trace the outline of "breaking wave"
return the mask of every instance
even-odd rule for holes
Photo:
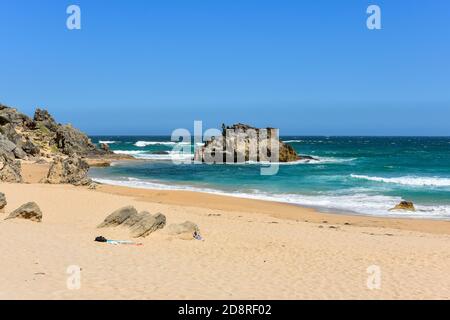
[[[446,187],[450,186],[450,178],[426,177],[407,176],[399,177],[394,177],[390,178],[382,177],[361,175],[351,174],[351,177],[357,179],[361,179],[378,182],[398,184],[402,185],[415,186],[421,186],[442,187]]]

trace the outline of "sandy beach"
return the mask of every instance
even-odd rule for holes
[[[102,185],[95,190],[67,185],[49,185],[36,183],[46,170],[46,166],[24,164],[23,169],[26,184],[0,184],[0,191],[5,193],[9,204],[0,215],[0,242],[4,258],[0,263],[0,299],[446,299],[450,298],[450,278],[447,272],[450,266],[450,222],[407,219],[390,219],[320,213],[314,210],[283,204],[189,192],[134,189]],[[134,205],[137,209],[166,215],[168,224],[192,221],[198,224],[205,241],[177,239],[160,230],[140,241],[142,246],[113,245],[94,242],[94,238],[100,235],[114,239],[130,240],[129,231],[121,228],[103,229],[96,228],[108,214],[125,205]],[[10,212],[27,201],[36,201],[43,213],[43,221],[39,223],[22,220],[3,220]],[[81,269],[80,288],[73,290],[67,287],[69,266],[77,266]],[[368,289],[369,266],[377,266],[381,272],[379,289]]]

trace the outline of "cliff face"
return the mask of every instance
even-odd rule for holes
[[[195,161],[210,162],[211,157],[218,159],[223,159],[223,162],[230,162],[238,163],[248,161],[265,161],[288,162],[296,161],[302,159],[291,146],[284,143],[276,137],[276,129],[272,128],[263,129],[252,127],[248,125],[239,123],[231,126],[227,126],[223,125],[222,135],[222,139],[213,139],[205,143],[205,146],[196,150],[195,157]],[[271,155],[278,150],[279,154],[278,158]]]
[[[36,109],[33,119],[13,108],[0,104],[0,181],[15,182],[22,182],[20,166],[20,160],[38,160],[42,158],[52,159],[59,156],[66,157],[74,157],[78,156],[85,157],[93,157],[106,156],[111,154],[109,151],[98,149],[85,134],[70,125],[64,125],[58,124],[50,114],[46,110]]]

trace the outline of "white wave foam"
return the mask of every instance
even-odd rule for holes
[[[379,195],[371,195],[364,193],[358,193],[350,195],[325,194],[317,195],[283,194],[272,194],[255,190],[244,192],[227,192],[211,188],[205,188],[181,185],[170,185],[159,182],[149,181],[130,177],[118,180],[99,178],[92,178],[97,182],[102,183],[123,186],[138,188],[164,190],[178,190],[191,191],[222,195],[259,200],[279,202],[318,208],[322,210],[359,213],[359,214],[379,216],[402,217],[429,218],[435,218],[446,219],[450,218],[450,206],[432,206],[416,205],[417,211],[413,213],[398,211],[394,212],[388,211],[404,199],[399,197],[395,197]]]
[[[446,187],[450,186],[450,178],[428,177],[423,177],[407,176],[390,178],[371,176],[362,175],[358,175],[352,174],[351,176],[352,178],[361,179],[378,182],[390,183],[397,184],[412,186],[425,186],[442,187]]]
[[[305,141],[302,140],[285,140],[282,142],[287,143],[300,143]]]
[[[99,141],[99,144],[112,144],[116,143],[116,141]]]
[[[168,146],[181,145],[190,145],[190,143],[184,142],[158,141],[137,141],[134,145],[138,147],[144,147],[152,145],[164,145]]]
[[[167,151],[167,154],[153,154],[146,152],[148,151],[132,150],[115,150],[114,153],[119,154],[130,155],[137,159],[150,160],[166,160],[175,161],[188,160],[193,159],[193,154],[184,154],[172,151]]]
[[[114,150],[114,153],[119,154],[130,155],[135,157],[139,159],[158,160],[172,160],[189,159],[193,159],[194,155],[189,153],[188,154],[171,151],[167,151],[168,155],[154,154],[148,153],[148,151],[140,150]],[[312,164],[326,164],[341,163],[350,162],[356,160],[356,158],[338,158],[322,157],[324,158],[310,159],[305,159],[289,162],[266,162],[246,161],[245,164],[256,165],[279,165],[284,166],[289,165]],[[242,163],[225,163],[232,165],[242,165]]]

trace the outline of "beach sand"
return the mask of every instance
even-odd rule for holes
[[[6,194],[8,205],[0,215],[0,238],[2,257],[0,264],[0,299],[401,299],[450,299],[450,222],[407,219],[392,219],[320,213],[314,210],[285,204],[181,191],[166,191],[135,189],[102,185],[95,190],[65,185],[45,185],[36,183],[46,171],[45,165],[24,164],[23,169],[27,184],[0,184],[0,191]],[[130,239],[128,231],[122,228],[100,229],[95,228],[110,212],[127,205],[153,213],[160,212],[166,215],[168,224],[189,220],[198,224],[205,241],[177,239],[160,230],[141,240],[142,246],[112,245],[94,242],[94,238],[100,235],[114,239]],[[43,213],[43,222],[39,223],[22,220],[2,220],[14,209],[27,201],[36,201]],[[67,272],[71,265],[81,267],[80,289],[68,289],[67,282],[73,278]],[[381,270],[379,289],[368,289],[367,282],[371,265]]]

